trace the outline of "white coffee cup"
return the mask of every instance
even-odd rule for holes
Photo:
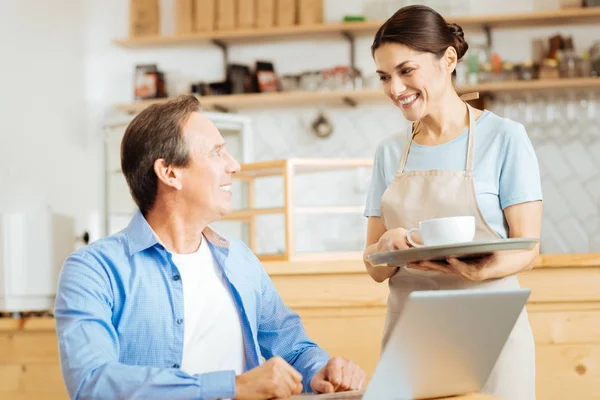
[[[407,241],[414,247],[446,245],[473,241],[475,234],[475,218],[472,216],[456,216],[426,220],[419,222],[419,227],[410,229],[407,233]],[[419,244],[414,242],[411,236],[415,232],[419,233],[424,244]]]

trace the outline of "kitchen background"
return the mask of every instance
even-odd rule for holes
[[[33,0],[6,0],[0,3],[0,32],[2,39],[2,66],[5,94],[0,101],[3,125],[0,141],[0,183],[4,189],[0,201],[3,210],[19,209],[27,205],[49,204],[55,212],[74,217],[74,239],[88,231],[92,241],[104,234],[105,135],[120,130],[105,127],[124,118],[113,105],[133,100],[134,68],[141,64],[156,64],[164,74],[169,96],[189,91],[190,83],[223,81],[225,72],[222,50],[210,43],[132,49],[113,44],[114,39],[128,37],[129,1],[117,0],[94,1],[56,0],[44,3]],[[536,149],[542,173],[545,200],[542,251],[546,253],[591,252],[600,251],[600,130],[600,92],[591,89],[497,95],[488,106],[494,111],[525,123]],[[264,108],[240,112],[252,120],[251,151],[246,162],[297,157],[372,158],[377,144],[389,135],[406,133],[407,126],[399,110],[384,102],[353,107],[315,104],[307,107]],[[315,39],[298,38],[229,45],[229,63],[252,65],[258,60],[271,60],[279,77],[348,64],[351,49],[346,39],[336,37]],[[589,49],[600,36],[599,24],[522,28],[494,28],[491,32],[492,51],[515,64],[532,58],[532,39],[545,40],[557,33],[571,38],[578,55]],[[305,216],[296,220],[297,249],[314,251],[362,248],[367,222],[359,215]],[[370,173],[361,169],[352,173],[298,179],[297,204],[333,204],[362,205]],[[423,2],[449,15],[532,12],[559,8],[559,1],[509,0],[499,3],[489,0],[428,1]],[[381,19],[409,1],[324,0],[323,22],[339,22],[346,15],[361,15]],[[274,251],[282,250],[276,239],[282,237],[283,218],[267,215],[258,221],[259,250]],[[357,38],[354,53],[357,67],[372,87],[374,66],[369,48],[373,36],[367,33]],[[281,204],[281,181],[267,181],[257,187],[257,205]],[[161,0],[160,31],[164,34],[175,33],[173,0]],[[310,124],[321,111],[332,123],[333,133],[322,139],[310,131]],[[482,31],[466,31],[466,37],[474,52],[486,43]]]
[[[376,284],[366,273],[360,256],[366,232],[366,219],[361,215],[371,174],[369,165],[379,143],[392,135],[406,135],[408,126],[400,111],[382,96],[370,51],[373,32],[356,27],[354,44],[339,33],[355,25],[341,25],[342,19],[365,17],[372,28],[399,8],[415,0],[322,0],[323,10],[313,28],[316,34],[239,38],[228,43],[226,59],[218,43],[177,34],[175,5],[209,3],[213,0],[158,0],[161,10],[156,31],[162,35],[146,47],[130,35],[130,4],[150,4],[157,0],[0,0],[0,69],[2,80],[0,111],[0,399],[66,400],[52,313],[58,272],[67,253],[126,225],[134,209],[121,173],[118,148],[124,128],[138,110],[153,100],[135,101],[134,88],[141,82],[164,82],[167,96],[190,92],[226,92],[226,64],[238,65],[228,72],[241,77],[260,60],[260,85],[267,91],[275,84],[269,62],[286,90],[293,88],[302,93],[255,94],[203,97],[209,115],[226,137],[229,149],[245,163],[294,158],[338,159],[361,167],[299,175],[295,179],[294,206],[304,207],[292,224],[298,253],[329,252],[313,259],[264,260],[263,265],[286,304],[299,313],[310,336],[331,354],[352,358],[370,374],[377,363],[386,309],[387,285]],[[441,11],[443,15],[472,23],[465,33],[470,49],[460,67],[456,86],[487,88],[486,108],[525,124],[538,156],[544,194],[542,253],[533,270],[519,274],[520,285],[533,290],[527,308],[536,344],[536,397],[545,400],[598,400],[600,344],[600,77],[600,7],[581,9],[581,0],[418,0]],[[280,253],[284,250],[286,219],[280,214],[256,216],[256,250],[260,253]],[[284,188],[282,177],[267,177],[255,183],[256,207],[282,211]],[[251,232],[232,220],[214,224],[235,236]],[[353,58],[360,73],[354,81],[362,90],[348,91],[348,66]],[[255,4],[304,4],[319,4],[321,0],[255,0]],[[240,184],[234,187],[235,207],[247,206]],[[541,64],[541,79],[530,80],[535,62]],[[218,4],[251,4],[250,0],[218,0]],[[151,84],[138,91],[137,96],[152,95]],[[326,121],[318,132],[313,129],[314,121]],[[482,30],[481,15],[492,30]],[[585,0],[588,6],[599,5],[600,0]],[[304,93],[319,88],[332,93]],[[135,72],[140,65],[148,70],[142,75]],[[214,103],[233,111],[214,110]],[[540,53],[541,43],[551,48]],[[244,210],[233,215],[249,216]]]

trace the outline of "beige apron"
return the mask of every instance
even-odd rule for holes
[[[475,128],[474,113],[467,103],[469,118],[468,147],[465,171],[444,170],[436,170],[403,172],[414,135],[414,130],[404,150],[396,176],[383,195],[381,202],[381,215],[387,230],[401,227],[407,229],[418,227],[418,221],[451,216],[474,215],[476,220],[476,231],[475,240],[495,239],[499,237],[485,221],[478,206],[474,184],[473,171]],[[485,392],[507,400],[528,400],[535,399],[535,350],[533,338],[526,311],[522,312],[483,390]],[[389,280],[389,294],[383,340],[385,344],[410,292],[418,290],[429,290],[471,288],[518,288],[519,284],[516,276],[478,282],[468,281],[454,275],[401,267]]]

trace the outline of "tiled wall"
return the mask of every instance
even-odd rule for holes
[[[496,104],[498,111],[523,122],[526,126],[537,153],[542,179],[542,185],[544,196],[544,207],[542,237],[542,252],[547,253],[573,253],[600,252],[600,91],[587,90],[579,92],[564,92],[499,98]],[[506,108],[503,103],[510,104]]]
[[[346,107],[322,109],[325,115],[333,124],[333,132],[328,138],[320,138],[311,132],[310,124],[321,110],[316,108],[290,108],[247,113],[252,117],[254,126],[254,161],[260,161],[295,157],[318,158],[364,158],[371,159],[378,144],[391,133],[406,131],[407,125],[400,111],[387,104],[359,106],[355,108]],[[343,251],[361,251],[364,245],[367,220],[360,214],[343,214],[339,215],[298,215],[295,222],[296,248],[298,252]],[[300,175],[295,181],[296,195],[294,201],[296,205],[355,205],[363,206],[371,173],[370,167],[343,171]],[[275,253],[282,252],[284,231],[283,218],[276,216],[258,218],[258,252]],[[283,179],[270,178],[257,181],[257,207],[279,206],[283,204]]]
[[[542,235],[542,253],[590,252],[600,252],[600,104],[600,97],[592,97],[593,102],[589,102],[589,92],[575,93],[562,92],[524,98],[507,96],[500,97],[489,107],[494,111],[524,123],[538,155],[545,199]],[[372,157],[378,143],[392,133],[406,132],[407,124],[400,112],[390,105],[374,105],[324,110],[334,125],[334,133],[326,139],[317,138],[308,127],[319,110],[310,108],[273,110],[248,113],[254,120],[254,161],[297,157]],[[333,251],[362,250],[366,229],[366,219],[359,215],[300,216],[296,221],[297,250],[302,251]],[[296,181],[297,193],[295,201],[299,205],[363,205],[370,172],[364,170],[337,174],[331,173],[301,177]],[[279,216],[265,216],[258,220],[258,252],[277,252],[283,249],[283,219]],[[276,206],[282,204],[282,180],[271,178],[257,184],[257,206]]]

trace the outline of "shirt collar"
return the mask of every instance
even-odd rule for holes
[[[126,229],[125,227],[126,239],[130,256],[147,249],[159,243],[159,241],[152,229],[139,209],[132,218]],[[229,240],[217,233],[214,229],[209,226],[207,226],[202,232],[206,238],[213,246],[225,248],[229,248],[230,244]]]

